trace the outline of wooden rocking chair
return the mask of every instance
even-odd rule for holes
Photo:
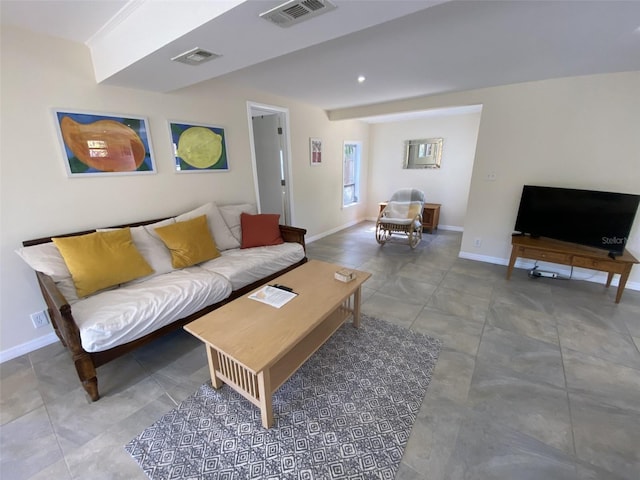
[[[379,244],[383,245],[390,239],[393,234],[402,234],[408,237],[409,244],[412,249],[416,247],[420,242],[422,238],[422,214],[424,203],[424,193],[418,189],[406,188],[396,191],[393,195],[379,215],[376,224],[376,239]]]

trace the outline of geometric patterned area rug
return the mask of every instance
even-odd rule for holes
[[[208,382],[124,446],[150,479],[280,480],[291,479],[393,479],[398,469],[405,447],[431,378],[441,347],[441,341],[363,314],[359,330],[347,321],[273,396],[274,427],[267,429],[262,428],[260,410],[226,385],[215,391]]]

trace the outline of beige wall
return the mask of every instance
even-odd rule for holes
[[[370,200],[369,204],[368,217],[375,218],[378,213],[377,202],[386,200],[398,189],[408,187],[424,190],[427,203],[442,203],[440,221],[440,225],[446,228],[462,229],[464,225],[479,125],[480,121],[480,112],[459,114],[443,113],[418,119],[373,124],[371,130]],[[440,136],[444,139],[441,165],[441,169],[403,169],[404,141],[411,139],[431,138]]]
[[[355,223],[365,218],[366,203],[353,207],[342,208],[342,153],[344,141],[362,141],[362,178],[361,195],[365,200],[368,196],[367,187],[369,144],[369,126],[361,121],[341,122],[329,122],[324,110],[290,104],[292,151],[293,157],[297,159],[293,179],[294,205],[296,224],[308,229],[308,238],[313,238]],[[309,156],[309,137],[322,139],[322,166],[311,166]]]
[[[343,140],[362,140],[367,155],[369,126],[359,121],[330,122],[323,110],[258,92],[240,90],[221,81],[211,81],[172,93],[162,94],[95,84],[88,50],[86,46],[3,26],[1,45],[0,206],[1,275],[0,294],[0,356],[6,358],[52,340],[51,328],[34,329],[28,315],[45,308],[33,273],[14,252],[22,240],[72,231],[173,215],[213,200],[222,203],[255,201],[247,112],[247,100],[288,108],[291,122],[292,177],[295,224],[307,228],[310,237],[357,222],[365,216],[364,206],[341,210],[341,150]],[[147,116],[158,174],[101,178],[67,178],[63,165],[61,148],[56,137],[52,108],[61,108]],[[225,128],[230,166],[228,173],[175,174],[167,119],[215,124]],[[308,137],[318,137],[324,140],[324,164],[320,167],[309,166]]]
[[[510,251],[510,236],[514,225],[523,184],[539,184],[640,194],[640,72],[566,78],[483,89],[329,112],[329,118],[336,119],[357,118],[415,110],[479,104],[483,106],[462,243],[462,256],[500,263],[506,262]],[[640,259],[640,215],[637,215],[627,247]],[[640,265],[633,268],[628,286],[640,290]],[[376,199],[370,197],[368,211],[375,209]],[[483,239],[481,248],[474,247],[475,238]],[[496,181],[486,180],[489,173],[496,173]]]

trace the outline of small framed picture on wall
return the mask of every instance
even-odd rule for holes
[[[315,138],[310,138],[310,162],[312,166],[318,166],[322,164],[322,140]]]

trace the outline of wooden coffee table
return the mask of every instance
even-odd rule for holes
[[[355,270],[356,278],[346,284],[334,279],[334,272],[340,269],[339,265],[313,260],[305,264],[279,277],[272,282],[290,287],[299,295],[279,309],[251,299],[245,295],[188,324],[183,328],[205,343],[213,388],[218,389],[224,382],[261,409],[262,426],[268,428],[273,425],[272,394],[349,318],[353,318],[353,326],[358,328],[360,319],[361,286],[372,274]]]

